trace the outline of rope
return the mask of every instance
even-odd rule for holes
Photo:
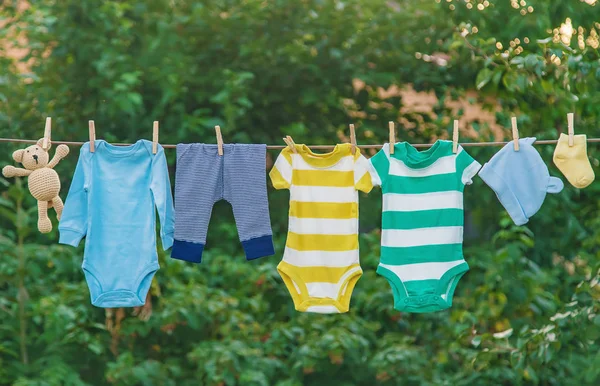
[[[511,142],[511,141],[478,142],[466,143],[460,143],[461,146],[466,147],[478,147],[501,146]],[[26,143],[33,144],[37,143],[37,140],[20,139],[10,138],[0,138],[0,143]],[[52,144],[82,145],[86,142],[66,141],[58,141],[52,140]],[[558,140],[538,140],[533,144],[538,145],[553,145],[557,144]],[[358,148],[365,149],[378,149],[382,147],[382,144],[373,144],[371,145],[357,145]],[[333,149],[335,145],[310,145],[310,149]],[[287,145],[267,145],[267,149],[272,150],[283,150]],[[430,144],[411,144],[417,148],[427,148],[432,146],[434,144],[428,143]],[[588,138],[587,143],[600,143],[600,138]],[[176,148],[176,144],[161,144],[163,148]],[[113,145],[120,146],[124,146],[133,145],[130,143],[113,143]]]

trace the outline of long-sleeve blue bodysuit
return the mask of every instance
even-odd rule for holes
[[[152,154],[152,143],[143,139],[130,146],[115,146],[98,139],[95,143],[95,152],[90,152],[89,142],[83,145],[59,225],[60,243],[77,246],[82,238],[86,237],[84,257],[82,266],[90,292],[92,305],[106,308],[143,306],[153,277],[159,268],[156,247],[156,208],[160,217],[162,246],[166,250],[173,245],[174,219],[173,201],[164,149],[159,144],[157,154]]]

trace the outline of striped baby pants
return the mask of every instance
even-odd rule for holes
[[[214,203],[223,199],[231,204],[239,236],[247,259],[250,260],[274,254],[266,187],[266,170],[265,166],[266,144],[223,144],[223,156],[219,156],[217,145],[207,144],[178,144],[175,187],[175,239],[172,250],[171,258],[200,263],[206,241],[207,231]]]

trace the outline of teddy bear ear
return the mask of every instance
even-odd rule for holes
[[[43,143],[43,138],[42,138],[37,141],[37,145],[40,147],[42,147]],[[45,149],[46,151],[50,150],[51,146],[52,146],[51,141],[48,141],[48,145],[47,149]]]
[[[23,155],[25,151],[22,149],[20,150],[16,150],[18,151],[13,152],[12,156],[15,161],[21,163],[23,158]]]

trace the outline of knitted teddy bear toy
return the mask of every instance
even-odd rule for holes
[[[60,186],[60,180],[58,174],[52,169],[58,164],[60,160],[68,155],[69,149],[66,145],[62,144],[57,147],[54,157],[49,162],[49,152],[51,145],[49,141],[47,150],[42,148],[42,138],[36,144],[20,150],[15,151],[12,155],[13,159],[22,164],[25,168],[16,168],[13,166],[5,166],[2,170],[2,174],[6,177],[18,177],[29,176],[28,183],[29,191],[38,201],[38,228],[41,233],[49,233],[52,229],[52,224],[47,213],[47,209],[54,207],[57,215],[57,219],[60,220],[63,208],[63,202],[59,196]]]

